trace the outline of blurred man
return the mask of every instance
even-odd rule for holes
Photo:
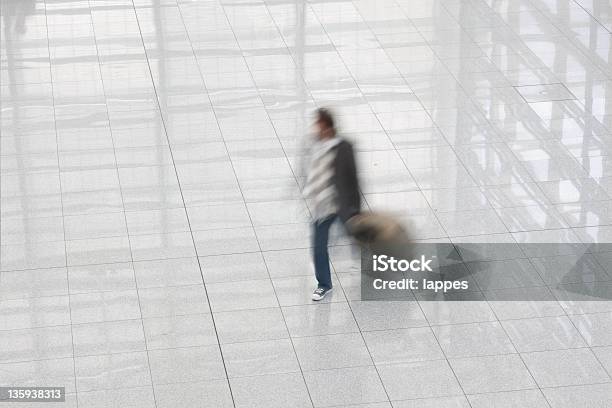
[[[314,258],[315,273],[318,285],[312,295],[312,299],[316,301],[323,299],[326,295],[332,291],[332,285],[328,249],[328,242],[330,229],[335,220],[339,218],[341,222],[345,223],[360,212],[361,201],[354,154],[352,145],[347,141],[338,137],[333,116],[327,109],[317,109],[315,125],[317,132],[317,140],[313,149],[313,154],[304,192],[306,196],[312,199],[314,203],[314,220],[313,224]]]

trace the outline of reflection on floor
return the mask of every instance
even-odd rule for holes
[[[331,106],[338,112],[343,135],[357,142],[364,197],[370,208],[402,213],[415,237],[440,242],[484,243],[598,243],[612,240],[612,4],[606,0],[348,0],[309,2],[302,0],[1,0],[1,171],[0,374],[2,385],[65,386],[68,394],[64,407],[354,407],[369,408],[612,407],[612,301],[569,302],[544,293],[546,301],[505,302],[486,292],[475,302],[359,302],[359,275],[348,240],[339,235],[333,251],[336,291],[330,300],[315,305],[308,299],[314,284],[309,259],[309,209],[301,194],[303,141],[315,106]],[[563,261],[557,254],[527,266],[532,269],[498,290],[520,291],[537,276],[546,280]],[[610,258],[599,252],[591,281],[612,281]]]

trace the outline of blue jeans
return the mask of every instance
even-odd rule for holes
[[[318,282],[318,286],[322,288],[328,289],[332,288],[332,284],[328,248],[329,235],[330,229],[337,216],[335,214],[320,220],[316,220],[313,224],[314,249],[313,252],[315,271],[316,278]]]

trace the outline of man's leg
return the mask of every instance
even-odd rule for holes
[[[331,216],[323,220],[317,220],[314,224],[314,262],[316,278],[318,282],[318,286],[327,289],[332,289],[332,284],[329,259],[328,246],[330,228],[337,216]]]

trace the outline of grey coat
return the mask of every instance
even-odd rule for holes
[[[361,211],[361,199],[354,152],[352,144],[346,140],[342,140],[336,147],[337,151],[336,157],[334,161],[334,174],[333,179],[338,195],[338,215],[343,223]]]

